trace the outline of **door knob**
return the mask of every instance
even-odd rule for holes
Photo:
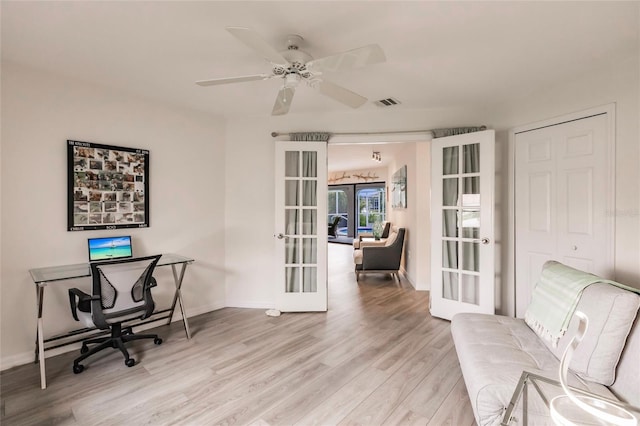
[[[287,239],[289,238],[282,233],[280,233],[275,236],[279,239]]]
[[[490,240],[491,239],[484,237],[486,238],[482,238],[481,240],[482,244],[485,244],[483,245],[489,244]]]

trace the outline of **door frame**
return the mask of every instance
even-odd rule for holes
[[[502,299],[509,302],[502,313],[508,316],[515,317],[516,304],[515,267],[515,240],[515,142],[516,134],[541,128],[553,126],[598,115],[607,114],[607,140],[608,170],[607,187],[615,189],[616,185],[615,176],[615,143],[616,103],[607,104],[523,125],[510,129],[508,133],[507,150],[507,196],[508,218],[508,236],[507,240],[508,250],[503,250],[502,263],[504,267],[504,276],[507,280],[507,285],[502,288]],[[608,261],[615,265],[615,215],[611,214],[608,218],[607,228],[610,236],[605,252]],[[615,208],[615,190],[609,192],[607,199],[607,210],[613,212]]]

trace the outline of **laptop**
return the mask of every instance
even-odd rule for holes
[[[131,238],[130,236],[118,236],[116,237],[90,238],[88,240],[89,261],[92,262],[129,258],[133,257]]]

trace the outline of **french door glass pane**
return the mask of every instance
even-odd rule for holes
[[[458,174],[458,170],[459,158],[458,159],[459,148],[457,145],[452,147],[445,147],[443,150],[443,174],[446,175],[454,174]]]
[[[313,293],[317,292],[317,267],[303,267],[303,292],[308,293],[313,292]]]
[[[300,269],[297,267],[287,267],[285,271],[285,291],[289,293],[296,292],[300,292]]]
[[[480,247],[479,243],[469,242],[462,242],[462,246],[463,252],[462,256],[463,260],[463,269],[469,271],[479,272],[479,251]]]
[[[285,177],[299,177],[299,151],[287,151],[285,154]]]
[[[309,152],[304,150],[302,154],[303,164],[303,177],[317,177],[317,153],[314,151]]]
[[[317,206],[317,180],[307,180],[303,182],[303,206]]]
[[[288,264],[293,264],[298,263],[299,243],[299,238],[287,237],[285,243],[285,262]]]
[[[298,226],[298,214],[299,210],[295,209],[285,209],[285,229],[286,235],[299,235]]]
[[[304,209],[303,212],[303,226],[302,233],[306,235],[313,235],[317,234],[317,211],[314,209]]]
[[[463,173],[480,173],[480,146],[479,142],[474,144],[463,145]]]
[[[445,237],[458,237],[457,210],[443,210],[443,225],[442,223],[443,235]]]
[[[463,177],[463,194],[480,194],[480,176],[473,176],[471,177]],[[479,204],[479,195],[478,198],[478,206]]]
[[[479,238],[480,220],[480,212],[477,210],[462,210],[462,238]]]
[[[317,238],[303,238],[302,248],[303,252],[302,261],[303,264],[313,264],[317,263]]]
[[[472,275],[466,274],[461,274],[462,281],[461,284],[461,301],[467,303],[478,305],[479,303],[479,276]]]
[[[443,180],[443,206],[456,206],[458,202],[458,178],[447,178]]]
[[[455,241],[443,241],[443,258],[442,265],[444,268],[457,269],[458,267],[458,243]]]
[[[458,274],[453,272],[443,271],[443,279],[442,281],[443,285],[442,294],[445,299],[454,300],[456,301],[459,300],[458,295]]]
[[[299,199],[298,195],[299,193],[298,189],[299,181],[295,180],[288,180],[284,182],[285,186],[285,206],[299,206]]]

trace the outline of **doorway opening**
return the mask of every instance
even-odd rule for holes
[[[386,186],[384,182],[330,185],[328,191],[328,222],[329,226],[337,221],[334,235],[329,234],[329,241],[349,244],[362,233],[371,233],[374,222],[386,220]]]

